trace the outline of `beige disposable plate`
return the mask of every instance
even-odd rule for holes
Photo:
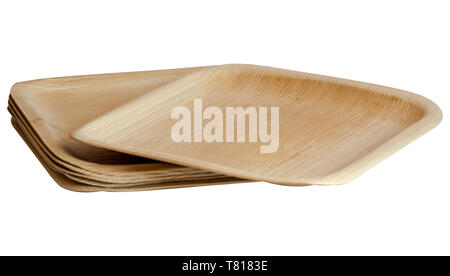
[[[201,180],[193,181],[182,181],[147,185],[139,185],[127,187],[100,187],[89,185],[87,185],[83,182],[76,181],[67,177],[67,176],[54,170],[47,164],[39,153],[38,149],[34,148],[28,138],[24,133],[22,129],[14,118],[12,118],[12,123],[14,127],[32,151],[53,179],[62,187],[69,190],[81,192],[110,191],[135,191],[148,190],[163,189],[178,188],[200,186],[224,184],[234,183],[236,182],[229,179],[218,179],[214,181],[206,182]]]
[[[220,184],[240,182],[244,182],[245,181],[229,177],[222,178],[212,177],[204,177],[199,180],[194,177],[189,177],[189,175],[184,175],[183,177],[156,181],[146,182],[114,183],[93,180],[75,172],[73,172],[64,168],[60,168],[47,154],[36,141],[34,137],[30,133],[27,127],[21,122],[21,118],[17,117],[11,107],[8,107],[13,116],[13,124],[16,129],[20,128],[19,134],[23,137],[26,142],[32,149],[34,153],[39,155],[38,159],[46,165],[46,168],[51,169],[52,172],[56,172],[80,184],[94,186],[103,188],[96,188],[96,190],[109,190],[113,187],[112,191],[124,190],[133,190],[140,189],[138,190],[152,189],[173,188],[172,185],[178,187],[182,187],[186,184],[188,187],[195,186],[195,184],[213,185]],[[65,184],[57,182],[63,187],[67,188]],[[86,191],[86,187],[82,186],[83,190],[81,191]],[[156,186],[149,186],[150,184]]]
[[[21,128],[22,134],[27,136],[28,143],[32,144],[35,150],[39,152],[40,156],[50,168],[63,174],[70,178],[83,183],[103,187],[126,187],[140,185],[179,181],[184,181],[195,180],[199,177],[195,173],[189,174],[186,173],[177,177],[173,175],[169,178],[165,175],[162,174],[160,179],[153,175],[151,179],[126,183],[126,182],[115,183],[113,182],[105,182],[100,180],[94,179],[90,176],[84,175],[61,166],[50,157],[48,151],[44,147],[43,149],[41,144],[24,121],[22,116],[17,114],[14,110],[13,103],[11,102],[8,108],[14,119],[16,124]],[[211,176],[204,176],[200,178],[203,180],[208,182],[219,178],[213,175]],[[237,181],[242,182],[242,180],[232,179],[228,177],[228,181]]]
[[[128,186],[138,184],[158,183],[176,180],[187,180],[221,178],[231,178],[198,169],[183,167],[89,146],[71,139],[69,133],[86,122],[138,96],[148,92],[154,88],[202,68],[185,68],[183,69],[96,75],[34,80],[15,84],[11,90],[10,109],[14,110],[18,119],[28,131],[29,135],[53,164],[55,170],[65,173],[70,177],[83,177],[88,180]]]
[[[225,65],[195,72],[159,88],[97,118],[71,134],[77,139],[89,144],[126,153],[197,168],[231,176],[288,185],[321,184],[341,184],[354,179],[366,170],[437,125],[443,116],[437,105],[422,96],[396,89],[365,83],[273,68],[250,65]],[[193,104],[195,99],[202,99],[203,111],[208,107],[218,107],[225,114],[226,107],[257,107],[279,107],[279,146],[277,152],[260,154],[261,142],[254,143],[246,142],[211,143],[201,142],[174,142],[171,136],[172,126],[179,121],[170,118],[174,107],[186,107],[194,115]],[[211,121],[204,119],[204,125]]]

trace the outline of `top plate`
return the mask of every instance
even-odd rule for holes
[[[105,114],[72,133],[73,137],[88,144],[127,153],[243,178],[290,185],[319,184],[340,184],[350,181],[375,164],[438,124],[442,116],[440,109],[431,101],[421,96],[396,89],[365,83],[274,68],[251,65],[223,65],[194,72],[167,85],[161,87]]]

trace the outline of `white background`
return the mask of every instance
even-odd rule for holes
[[[11,1],[1,1],[0,85],[3,105],[1,115],[0,254],[90,254],[209,255],[213,254],[250,255],[450,254],[450,236],[449,125],[446,115],[450,108],[450,7],[448,1],[220,1]],[[225,63],[246,63],[264,65],[358,80],[390,86],[418,93],[436,102],[444,111],[444,119],[439,126],[349,184],[324,187],[287,187],[264,183],[254,183],[130,193],[77,193],[62,189],[54,182],[10,125],[10,117],[6,109],[9,90],[14,82],[45,77],[200,66]]]

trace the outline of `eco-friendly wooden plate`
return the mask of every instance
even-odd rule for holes
[[[123,187],[156,183],[163,183],[163,182],[180,180],[187,181],[199,178],[199,176],[193,171],[192,173],[184,172],[178,175],[171,171],[171,174],[164,174],[163,170],[159,178],[156,173],[151,178],[134,181],[131,178],[129,182],[120,181],[122,182],[105,182],[104,177],[102,179],[98,179],[92,176],[87,176],[62,166],[57,162],[51,158],[50,153],[44,148],[42,148],[42,145],[32,133],[30,129],[23,120],[23,118],[14,111],[13,103],[9,103],[11,104],[8,109],[17,123],[21,128],[23,133],[27,134],[28,139],[33,145],[36,148],[41,151],[41,156],[52,169],[64,174],[68,177],[84,183],[98,186],[115,187]],[[200,179],[205,180],[216,179],[218,176],[212,175],[208,176],[204,175]]]
[[[15,84],[11,91],[11,106],[32,138],[55,165],[54,169],[74,177],[82,176],[93,181],[116,183],[120,185],[130,185],[152,183],[180,179],[189,180],[193,179],[230,178],[225,176],[192,168],[183,167],[89,146],[70,138],[69,132],[97,116],[157,87],[201,68],[186,68],[169,70],[95,75],[46,79],[23,82]]]
[[[82,174],[77,173],[61,167],[50,158],[49,158],[47,154],[36,141],[34,137],[30,133],[27,127],[22,123],[21,118],[17,117],[9,106],[8,109],[11,113],[14,121],[13,125],[21,129],[20,133],[22,137],[25,135],[27,144],[33,147],[35,152],[39,153],[39,159],[44,161],[45,163],[50,169],[59,173],[70,179],[83,184],[107,188],[124,188],[129,187],[133,190],[137,188],[134,186],[142,185],[146,186],[152,184],[156,184],[158,188],[162,185],[159,184],[169,185],[173,184],[178,185],[182,182],[185,183],[189,183],[189,185],[196,183],[213,184],[225,183],[225,179],[229,182],[242,182],[245,180],[240,180],[229,177],[225,178],[223,177],[219,178],[211,176],[205,176],[201,177],[199,182],[195,174],[191,175],[187,174],[181,175],[178,178],[173,176],[169,178],[163,175],[159,179],[155,177],[145,181],[129,182],[127,183],[123,182],[121,183],[107,182],[99,180],[94,180]]]
[[[289,185],[320,184],[341,184],[349,181],[432,128],[440,122],[442,115],[437,105],[422,96],[392,88],[366,83],[273,68],[249,65],[226,65],[194,72],[131,101],[101,116],[73,133],[73,137],[88,144],[126,153],[242,178]],[[202,130],[200,122],[205,126],[213,120],[207,119],[189,123],[192,142],[175,142],[171,135],[173,128],[181,119],[171,119],[172,112],[188,112],[195,121],[194,98],[202,101],[203,112],[208,107],[215,107],[214,112],[223,111],[223,124],[226,128],[232,123],[225,120],[226,107],[255,107],[261,116],[260,107],[279,107],[279,149],[272,153],[260,153],[261,146],[267,144],[258,137],[256,142],[249,142],[249,130],[243,135],[245,142],[193,142],[195,129]],[[237,140],[236,132],[229,136]],[[202,139],[199,131],[198,141]]]
[[[201,181],[203,180],[189,181],[182,181],[176,182],[176,181],[165,183],[145,185],[140,185],[125,187],[107,187],[109,186],[102,187],[87,185],[85,183],[76,181],[67,177],[66,175],[62,174],[57,171],[52,169],[44,160],[36,148],[35,149],[13,117],[12,120],[12,124],[19,134],[53,179],[62,187],[69,190],[81,192],[110,191],[135,191],[148,190],[163,189],[178,188],[199,186],[214,185],[236,183],[234,181],[224,178],[209,182]]]

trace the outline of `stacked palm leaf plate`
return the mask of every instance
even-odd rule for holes
[[[77,191],[125,191],[197,186],[255,181],[263,181],[287,185],[324,185],[345,183],[355,178],[374,165],[437,125],[443,116],[438,106],[422,96],[389,87],[269,67],[250,65],[223,65],[206,67],[42,79],[17,83],[12,87],[8,109],[12,116],[12,124],[56,182],[65,188]],[[200,117],[185,125],[182,141],[174,139],[173,130],[177,122],[174,111],[182,108],[195,114],[201,102]],[[226,114],[228,110],[242,111],[231,118]],[[272,142],[267,139],[267,133],[272,133]],[[240,122],[245,131],[238,132]],[[212,139],[205,134],[207,130],[213,135]]]

